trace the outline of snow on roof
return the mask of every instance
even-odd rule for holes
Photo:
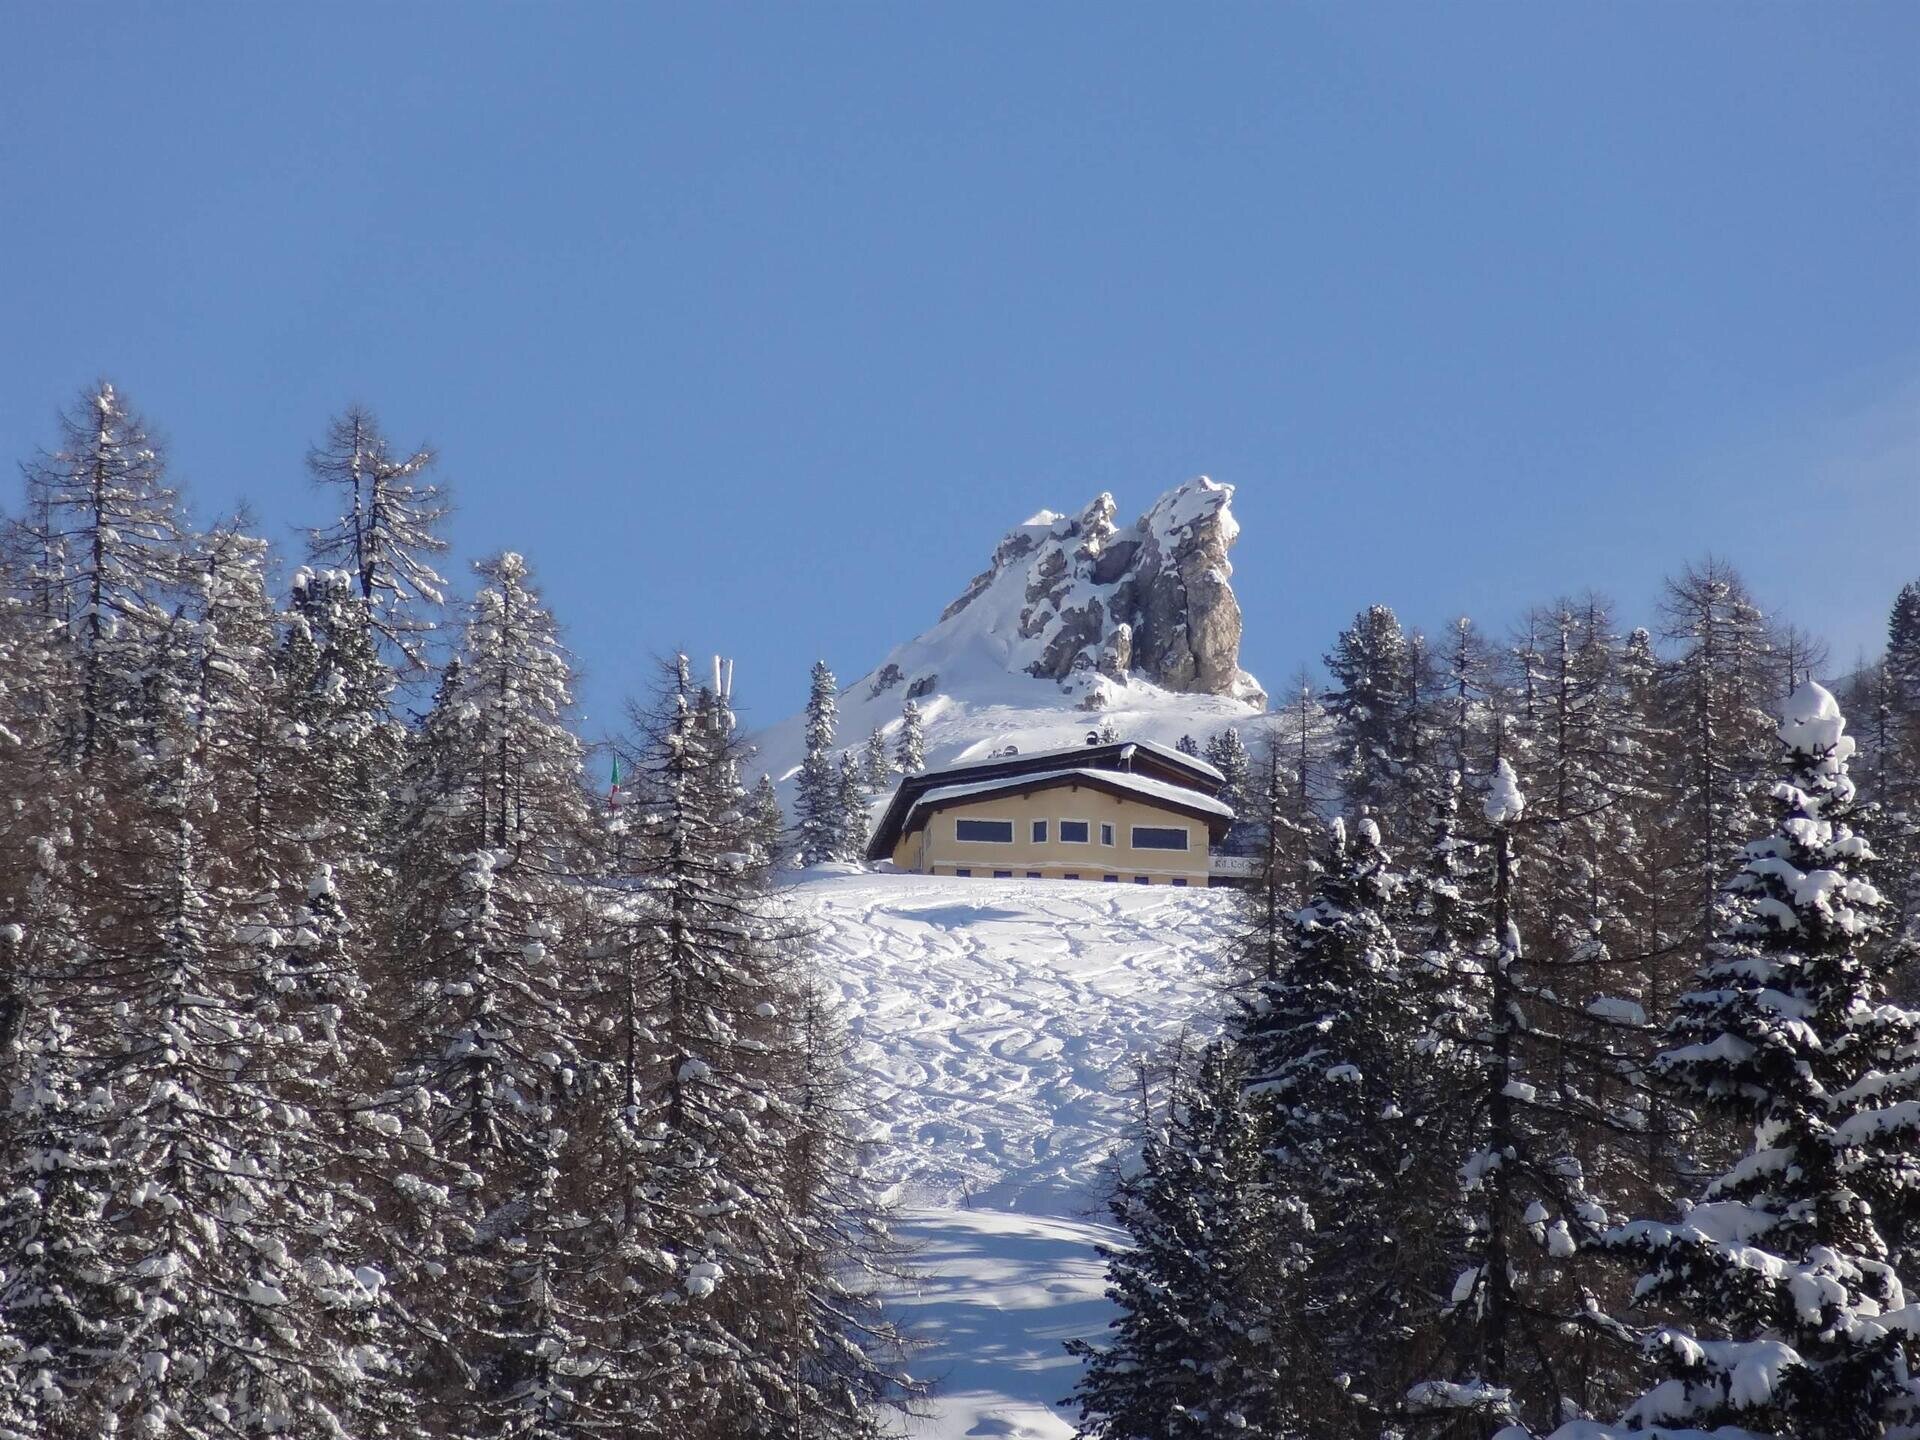
[[[1080,755],[1099,747],[1084,745],[1072,746],[999,756],[988,755],[959,760],[940,768],[944,770],[961,771],[986,765],[1016,761],[1042,760]],[[1134,740],[1123,743],[1122,751],[1137,749],[1146,751],[1224,783],[1226,777],[1219,769],[1203,759],[1172,747],[1150,740]]]
[[[922,794],[910,808],[902,828],[911,828],[913,816],[925,808],[934,808],[953,801],[980,795],[1035,788],[1046,784],[1086,782],[1109,785],[1146,797],[1232,821],[1235,812],[1224,803],[1189,788],[1125,772],[1085,767],[1075,767],[983,781],[939,787]]]

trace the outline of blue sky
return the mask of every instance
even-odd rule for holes
[[[1529,603],[1595,585],[1644,618],[1662,574],[1712,549],[1845,656],[1875,642],[1893,592],[1920,572],[1920,14],[1915,4],[1263,5],[12,5],[0,67],[0,457],[23,458],[52,437],[52,412],[95,374],[110,374],[170,439],[176,474],[206,513],[248,497],[276,536],[319,516],[300,459],[342,403],[365,400],[401,441],[432,440],[457,494],[461,560],[509,545],[532,558],[585,666],[590,729],[675,645],[733,653],[754,719],[794,708],[816,653],[850,679],[937,616],[1012,523],[1111,490],[1129,514],[1195,472],[1237,484],[1246,664],[1274,686],[1369,601],[1430,627],[1463,610],[1502,626]]]

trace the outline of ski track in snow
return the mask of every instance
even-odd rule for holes
[[[1110,1316],[1094,1244],[1118,1234],[1102,1223],[1103,1163],[1125,1142],[1138,1109],[1132,1063],[1219,1010],[1223,942],[1232,922],[1232,898],[1224,892],[1077,882],[939,878],[822,867],[801,875],[790,892],[814,922],[821,965],[839,991],[849,1029],[853,1086],[874,1120],[876,1174],[902,1198],[901,1233],[915,1248],[922,1277],[914,1291],[895,1297],[900,1318],[930,1344],[911,1368],[939,1384],[928,1416],[907,1426],[915,1440],[998,1436],[1024,1440],[1064,1440],[1074,1429],[1057,1403],[1070,1393],[1078,1368],[1061,1348],[1068,1337],[1100,1334]]]

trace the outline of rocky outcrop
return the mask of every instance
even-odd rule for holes
[[[1201,477],[1170,491],[1132,525],[1120,528],[1112,495],[1103,494],[1072,518],[1043,512],[1002,539],[991,564],[942,615],[943,625],[980,606],[997,612],[983,617],[987,628],[998,632],[1012,618],[1017,635],[1012,658],[1028,673],[1083,690],[1101,678],[1115,683],[1134,676],[1175,692],[1218,694],[1264,705],[1264,692],[1237,664],[1243,619],[1232,589],[1228,552],[1239,531],[1230,509],[1233,488]],[[997,611],[1017,607],[1012,617]]]

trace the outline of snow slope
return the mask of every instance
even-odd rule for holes
[[[927,1440],[996,1436],[1057,1440],[1073,1430],[1055,1403],[1070,1393],[1076,1372],[1061,1342],[1104,1329],[1108,1316],[1094,1243],[1114,1234],[1099,1222],[1102,1162],[1123,1143],[1138,1105],[1130,1064],[1218,1008],[1222,946],[1233,916],[1226,892],[1060,882],[942,878],[822,867],[800,874],[790,893],[814,921],[823,968],[837,980],[851,1031],[855,1093],[871,1100],[878,1170],[905,1206],[903,1233],[919,1247],[924,1282],[899,1300],[902,1318],[934,1343],[913,1368],[943,1381],[931,1415],[909,1433]]]

